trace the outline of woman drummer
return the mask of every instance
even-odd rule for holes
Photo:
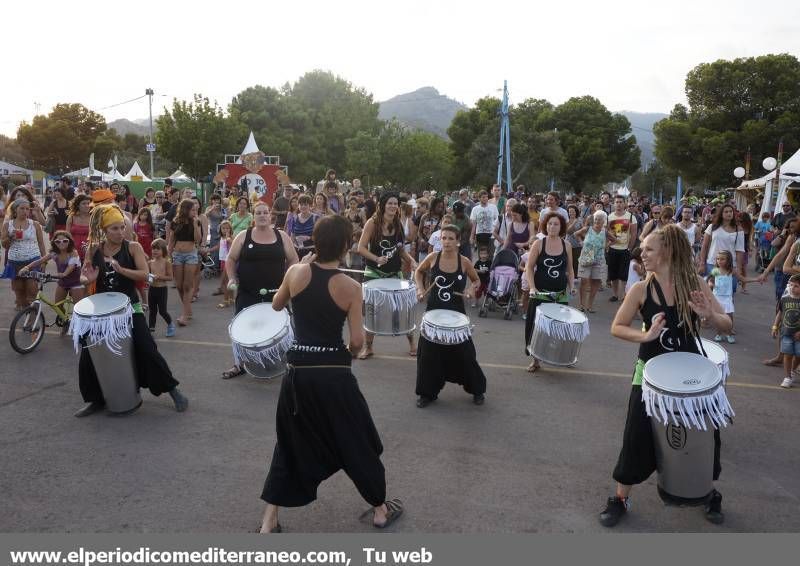
[[[132,323],[133,359],[137,381],[140,387],[147,388],[156,396],[167,391],[173,399],[177,412],[184,412],[188,407],[188,400],[177,388],[178,384],[166,362],[159,352],[149,330],[136,288],[136,282],[147,280],[149,273],[146,256],[140,244],[124,239],[126,224],[122,211],[115,205],[96,206],[90,217],[89,245],[81,274],[81,281],[84,285],[96,283],[96,292],[118,292],[128,296],[133,310]],[[79,361],[79,384],[82,397],[88,404],[76,413],[75,417],[85,417],[102,409],[106,404],[88,348],[82,348]]]
[[[537,306],[548,301],[568,304],[569,294],[575,294],[571,245],[565,240],[567,220],[558,213],[553,212],[545,215],[542,221],[546,234],[544,238],[536,240],[531,247],[524,274],[528,282],[530,299],[525,323],[525,344],[526,352],[533,357],[533,352],[528,350],[534,328]],[[535,356],[526,371],[533,373],[540,368],[539,360]]]
[[[399,213],[399,197],[396,193],[390,192],[382,195],[375,213],[365,224],[358,246],[358,253],[366,259],[366,271],[364,277],[364,281],[383,278],[393,278],[402,279],[402,260],[406,259],[412,271],[416,268],[417,264],[404,247],[404,235]],[[364,347],[358,355],[358,359],[363,360],[371,357],[374,353],[372,347],[374,338],[374,334],[367,332]],[[414,333],[410,332],[407,336],[409,343],[409,356],[416,356],[417,352],[414,342]]]
[[[364,515],[372,515],[372,524],[377,528],[386,528],[403,513],[402,503],[396,499],[386,501],[385,471],[380,459],[383,447],[366,402],[351,371],[352,354],[363,344],[361,285],[337,269],[350,247],[353,226],[342,216],[328,216],[316,223],[313,234],[316,245],[316,256],[313,263],[296,265],[289,269],[272,303],[273,309],[280,310],[292,301],[295,342],[287,355],[289,374],[283,379],[277,407],[277,441],[261,497],[267,504],[261,527],[261,533],[281,532],[278,516],[278,507],[300,507],[315,501],[319,484],[339,470],[344,470],[371,507]],[[349,351],[343,340],[344,321],[348,321]]]
[[[298,262],[298,257],[291,239],[285,232],[270,225],[271,216],[269,206],[262,201],[258,201],[253,208],[254,226],[243,231],[236,235],[227,256],[225,267],[229,280],[228,288],[238,289],[235,302],[235,315],[250,306],[266,301],[271,302],[289,266]],[[229,379],[243,374],[245,370],[241,367],[236,365],[222,374],[222,379]]]
[[[483,405],[486,388],[486,378],[476,359],[476,351],[471,338],[461,344],[445,345],[433,343],[421,335],[419,339],[416,390],[418,408],[424,408],[435,400],[447,381],[461,384],[466,392],[473,395],[473,402],[477,405]],[[451,310],[465,314],[464,299],[472,296],[481,282],[471,260],[459,254],[460,240],[460,229],[454,225],[446,225],[441,230],[442,251],[429,254],[418,267],[415,273],[418,301],[425,299],[424,281],[426,274],[430,272],[431,287],[427,292],[427,311],[438,309]]]
[[[613,476],[617,483],[615,496],[609,498],[606,507],[599,516],[601,524],[608,527],[614,526],[629,509],[629,497],[633,485],[644,482],[657,467],[651,423],[642,400],[642,383],[644,364],[652,358],[665,353],[676,351],[699,353],[698,344],[700,322],[708,322],[723,334],[730,330],[732,323],[703,280],[697,274],[688,240],[679,226],[673,224],[655,230],[643,240],[641,245],[643,266],[648,273],[646,279],[635,284],[626,296],[612,324],[611,332],[615,337],[639,344],[639,353],[635,368],[622,446]],[[704,511],[707,520],[719,524],[724,520],[721,508],[722,495],[714,489]],[[718,479],[721,469],[719,461],[720,443],[719,431],[715,430],[714,466],[713,479]],[[637,312],[641,314],[645,329],[631,327]]]

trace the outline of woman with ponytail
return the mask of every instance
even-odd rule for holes
[[[721,333],[728,333],[732,323],[703,280],[697,274],[688,240],[679,226],[671,224],[650,233],[641,243],[643,265],[647,275],[644,280],[634,284],[617,313],[611,328],[612,336],[639,344],[639,353],[635,366],[621,451],[613,475],[617,483],[615,496],[609,498],[605,509],[599,516],[601,524],[608,527],[614,526],[625,514],[629,508],[629,498],[633,485],[644,482],[656,469],[655,449],[651,424],[642,401],[642,382],[644,365],[648,360],[665,353],[679,351],[700,354],[698,345],[700,322],[707,322]],[[721,509],[722,495],[714,489],[705,509],[705,518],[716,525],[724,521]],[[717,429],[714,434],[714,480],[718,479],[721,468],[719,463],[720,437]],[[636,313],[641,313],[644,329],[639,322],[632,327]]]

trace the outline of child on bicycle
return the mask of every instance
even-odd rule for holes
[[[80,282],[81,261],[73,239],[69,232],[62,230],[58,230],[53,235],[51,242],[51,249],[49,254],[23,267],[20,271],[20,275],[24,275],[52,261],[55,263],[57,273],[55,277],[59,279],[55,294],[55,303],[63,301],[69,295],[75,303],[85,297],[85,288]]]

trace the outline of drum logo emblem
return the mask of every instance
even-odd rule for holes
[[[684,380],[682,383],[686,385],[699,385],[701,382],[701,380],[697,378],[691,378]]]
[[[675,450],[679,450],[685,447],[687,440],[687,435],[686,428],[681,425],[669,424],[666,428],[666,439],[669,446]]]

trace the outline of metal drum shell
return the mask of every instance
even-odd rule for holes
[[[553,337],[547,334],[539,327],[534,327],[529,346],[529,350],[534,357],[541,361],[551,365],[568,367],[576,365],[581,350],[582,342],[561,339]]]
[[[464,323],[456,326],[439,324],[434,321],[435,315],[440,309],[428,311],[423,315],[420,327],[420,335],[430,342],[436,344],[448,346],[456,345],[468,341],[471,337],[471,333],[473,326],[467,316],[457,311],[453,311],[467,320]],[[439,339],[428,331],[431,329],[439,329],[452,332],[466,331],[469,335],[459,342],[448,342]]]
[[[248,375],[258,379],[266,379],[268,380],[283,377],[287,372],[287,364],[286,353],[282,352],[279,362],[264,362],[242,361],[242,367]],[[250,351],[256,353],[274,346],[285,338],[290,331],[293,319],[288,317],[289,324],[272,337],[255,343],[244,343],[241,338],[235,338],[233,335],[233,324],[237,317],[234,318],[229,326],[229,336],[231,340],[237,344],[240,349]],[[238,315],[252,307],[244,308]],[[257,306],[270,303],[260,303],[252,306]]]
[[[705,430],[683,426],[679,415],[675,415],[680,424],[676,425],[670,420],[666,426],[660,420],[651,418],[652,431],[654,439],[655,452],[658,474],[657,482],[661,493],[674,501],[680,501],[685,504],[703,504],[713,489],[714,445],[714,429],[710,427]]]
[[[420,308],[418,304],[410,305],[401,305],[396,309],[392,300],[387,300],[377,304],[370,302],[365,299],[363,305],[363,329],[369,333],[381,336],[397,336],[410,334],[416,330],[416,320]],[[386,293],[393,293],[393,290],[380,290]]]

